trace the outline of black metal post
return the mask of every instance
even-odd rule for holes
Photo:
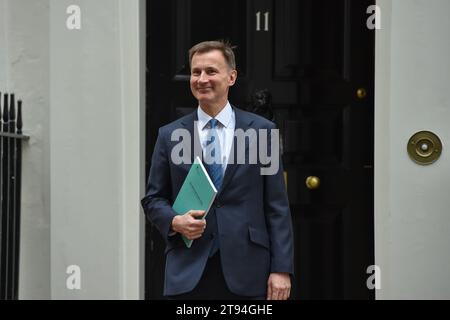
[[[13,295],[13,284],[15,275],[13,272],[15,265],[14,261],[15,259],[14,252],[15,246],[14,242],[15,218],[15,175],[16,171],[15,160],[15,141],[16,139],[10,138],[9,149],[9,153],[8,198],[8,224],[7,228],[8,232],[7,237],[7,283],[7,299],[12,299]],[[15,95],[11,93],[10,98],[9,134],[15,134],[16,127],[15,102]]]
[[[19,283],[20,244],[21,192],[22,141],[30,139],[22,134],[22,101],[18,99],[17,119],[16,116],[16,103],[14,94],[3,94],[3,109],[1,104],[2,96],[0,92],[0,206],[0,300],[18,299],[19,295],[18,287]]]
[[[2,167],[3,161],[3,136],[0,139],[0,300],[4,299],[3,294],[4,290],[3,289],[3,270],[2,266],[3,260],[3,218],[4,215],[3,210],[3,165]],[[3,121],[2,116],[2,95],[0,92],[0,133],[3,129],[2,125]]]
[[[15,275],[14,279],[13,288],[13,299],[18,300],[19,286],[19,273],[20,255],[21,213],[21,178],[22,156],[22,139],[16,139],[16,173],[15,188],[16,186],[15,195],[16,195],[15,202],[16,213],[15,222],[15,246],[14,250],[15,260],[15,266],[13,271]],[[22,136],[22,129],[23,125],[22,120],[22,101],[18,99],[17,122],[17,134]]]
[[[7,295],[7,251],[8,217],[8,180],[9,154],[8,156],[9,148],[9,142],[10,138],[6,137],[2,137],[3,144],[2,175],[2,208],[1,206],[2,213],[2,217],[1,252],[0,275],[1,292],[0,293],[2,299],[5,299]],[[3,114],[3,121],[2,132],[8,132],[9,113],[8,100],[9,95],[5,93],[4,97]]]
[[[2,170],[1,165],[3,157],[3,142],[1,138],[0,141],[0,240],[1,238],[1,233],[2,235],[1,227],[1,223],[2,219],[1,219],[3,211],[1,210],[2,206]],[[2,130],[2,95],[0,91],[0,133]],[[0,257],[1,255],[1,247],[0,249]]]

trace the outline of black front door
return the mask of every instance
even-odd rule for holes
[[[228,40],[235,46],[238,68],[238,80],[230,93],[230,102],[236,106],[258,113],[276,122],[280,129],[285,173],[294,226],[296,274],[293,293],[294,299],[373,298],[374,294],[366,286],[366,268],[374,263],[373,240],[373,99],[374,73],[374,33],[366,28],[366,9],[374,0],[246,0],[210,1],[206,0],[184,1],[179,0],[163,1],[153,0],[147,2],[148,25],[147,90],[147,173],[150,164],[157,128],[198,107],[189,90],[189,67],[187,50],[199,41],[221,39]],[[162,298],[164,266],[164,243],[156,230],[148,222],[146,230],[146,298],[153,299]]]

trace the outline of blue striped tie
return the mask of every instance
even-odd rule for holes
[[[206,147],[206,151],[207,163],[205,163],[205,167],[209,174],[212,181],[216,187],[219,192],[223,181],[223,173],[221,153],[220,142],[218,138],[217,131],[218,120],[214,119],[209,120],[210,125],[210,129],[208,133]],[[215,235],[213,239],[213,244],[208,257],[212,257],[219,249],[219,237],[217,225],[217,215],[216,218],[216,223],[213,227],[215,230]]]
[[[217,190],[219,190],[222,184],[223,178],[223,172],[221,155],[221,151],[220,142],[217,138],[218,138],[217,130],[218,120],[214,119],[209,120],[210,125],[210,129],[208,135],[206,146],[208,160],[205,166],[209,174],[212,181],[216,187]]]

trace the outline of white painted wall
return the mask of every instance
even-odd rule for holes
[[[144,128],[145,54],[145,0],[0,0],[0,91],[13,91],[24,100],[24,132],[32,137],[24,146],[23,161],[22,217],[20,292],[20,299],[138,299],[143,297],[144,261],[144,226],[140,203],[144,190]],[[66,8],[73,3],[81,7],[82,30],[70,31],[66,28]],[[81,267],[81,290],[68,290],[66,286],[66,268],[72,264]]]
[[[376,263],[381,269],[381,289],[377,291],[377,299],[450,299],[450,196],[450,156],[448,151],[450,144],[450,43],[448,39],[450,24],[448,17],[450,10],[450,0],[378,0],[382,14],[382,29],[376,33],[376,112],[375,189]],[[407,142],[414,132],[428,130],[438,134],[443,144],[443,154],[435,164],[421,167],[410,160],[406,151]]]
[[[19,297],[23,299],[45,299],[50,298],[50,197],[49,171],[50,165],[49,144],[49,0],[0,0],[0,92],[14,92],[17,99],[23,99],[23,110],[24,134],[30,135],[30,141],[23,143],[21,230],[21,243]]]
[[[50,79],[51,97],[50,101],[51,191],[51,287],[52,299],[138,299],[142,293],[141,282],[143,262],[140,258],[143,244],[142,223],[143,216],[140,212],[140,198],[143,192],[143,161],[144,157],[142,145],[144,128],[142,122],[144,118],[143,83],[144,64],[140,64],[140,8],[145,3],[137,0],[50,0]],[[81,8],[82,30],[68,30],[66,26],[66,8],[74,3]],[[81,267],[81,290],[67,290],[66,285],[66,270],[71,264]]]

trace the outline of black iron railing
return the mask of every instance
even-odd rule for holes
[[[21,175],[22,153],[22,142],[30,137],[22,135],[22,101],[18,100],[16,109],[15,94],[3,94],[3,100],[0,92],[0,155],[1,159],[0,166],[0,235],[1,242],[0,251],[0,300],[5,300],[18,299],[19,270],[20,240],[20,219],[21,197]]]

